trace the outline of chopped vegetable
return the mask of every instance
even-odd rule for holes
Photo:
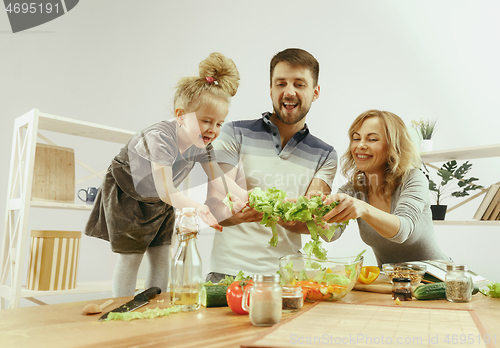
[[[374,282],[378,277],[380,274],[380,268],[376,266],[366,266],[361,268],[360,274],[358,279],[358,283],[359,282],[366,284],[370,284]]]
[[[305,244],[303,248],[305,254],[309,256],[310,258],[313,254],[317,259],[324,260],[326,260],[327,250],[322,247],[322,243],[319,239],[317,240],[312,240]]]
[[[200,294],[201,304],[206,307],[221,307],[228,306],[226,296],[228,285],[203,285],[201,289]]]
[[[237,275],[235,277],[229,276],[226,275],[224,279],[222,279],[217,283],[215,284],[210,281],[207,282],[202,285],[209,285],[207,286],[214,285],[225,285],[229,286],[230,285],[235,281],[237,281],[251,279],[251,277],[249,276],[245,276],[243,271],[239,271]]]
[[[348,290],[349,289],[345,286],[337,284],[319,283],[315,280],[309,281],[299,281],[294,284],[300,286],[304,289],[302,290],[307,290],[306,299],[313,301],[334,301],[339,299],[343,297]],[[349,278],[343,277],[347,279]]]
[[[500,298],[500,284],[499,282],[495,282],[487,285],[489,290],[486,293],[484,290],[480,290],[480,291],[483,295],[492,297],[493,298]]]
[[[229,209],[231,212],[233,209],[233,205],[234,205],[230,198],[231,196],[232,195],[228,192],[226,197],[223,200],[223,202]]]
[[[175,313],[180,312],[180,307],[171,307],[167,308],[162,309],[158,308],[152,309],[148,308],[143,312],[110,312],[107,317],[104,321],[116,320],[120,320],[129,321],[135,319],[150,319],[162,316],[166,316]]]
[[[352,265],[346,265],[345,267],[346,271],[350,276],[351,281],[357,275],[356,268],[356,264],[350,264]],[[360,260],[362,256],[366,251],[366,249],[363,250],[363,251],[358,254],[354,262],[356,262]]]

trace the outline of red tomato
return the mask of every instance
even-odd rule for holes
[[[242,308],[242,300],[244,289],[249,288],[253,285],[253,280],[249,280],[235,281],[229,286],[226,293],[226,297],[228,305],[231,309],[231,310],[237,314],[247,314],[249,313]]]

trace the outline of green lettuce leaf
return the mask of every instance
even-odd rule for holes
[[[323,281],[327,283],[327,285],[335,285],[348,286],[351,281],[348,277],[330,273],[326,273]]]
[[[233,203],[230,198],[231,196],[230,192],[229,191],[224,199],[223,198],[223,203],[228,207],[229,211],[233,211]]]
[[[326,250],[321,247],[320,237],[325,237],[329,242],[333,237],[335,232],[338,228],[347,226],[348,222],[337,224],[336,223],[330,224],[322,221],[322,217],[332,210],[340,202],[333,202],[327,205],[324,204],[321,196],[314,196],[309,199],[303,196],[299,196],[296,200],[296,202],[286,201],[287,196],[285,192],[274,187],[269,188],[265,191],[257,187],[253,191],[249,193],[249,206],[260,212],[264,213],[260,224],[271,228],[272,232],[272,236],[269,245],[276,247],[278,243],[278,233],[276,225],[280,219],[286,222],[293,221],[302,222],[306,222],[311,238],[314,243],[307,243],[303,250],[310,256],[313,255],[317,258],[322,259],[326,259]]]
[[[120,320],[129,321],[135,319],[150,319],[162,316],[167,316],[171,314],[180,312],[180,307],[170,307],[168,308],[162,308],[164,309],[157,308],[153,309],[149,308],[142,312],[127,312],[123,313],[115,312],[110,312],[107,317],[104,321],[116,320]]]
[[[499,282],[495,282],[495,283],[488,284],[488,291],[480,290],[480,291],[483,295],[492,297],[493,298],[500,298],[500,284]]]

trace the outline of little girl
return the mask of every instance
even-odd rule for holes
[[[221,227],[207,206],[190,199],[177,189],[197,162],[201,164],[212,184],[216,186],[224,196],[229,189],[232,199],[239,203],[247,201],[247,193],[228,178],[224,184],[219,177],[223,175],[214,159],[211,142],[216,139],[227,114],[230,98],[236,94],[239,82],[239,73],[233,61],[218,53],[213,53],[199,65],[199,77],[187,77],[179,81],[174,99],[175,119],[158,123],[136,134],[112,161],[101,186],[85,229],[85,234],[110,241],[112,251],[119,254],[113,275],[113,295],[117,297],[134,295],[138,270],[144,254],[148,257],[150,267],[145,284],[146,288],[153,286],[160,287],[164,293],[167,289],[169,264],[169,247],[174,229],[175,210],[193,206],[202,220],[209,225],[221,231]]]

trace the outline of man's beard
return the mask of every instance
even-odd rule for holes
[[[285,124],[290,125],[296,124],[302,120],[306,116],[310,109],[310,105],[306,108],[302,108],[303,104],[299,102],[296,108],[300,108],[297,114],[291,117],[287,118],[283,117],[283,116],[280,111],[280,108],[276,108],[276,105],[273,104],[274,113],[281,122]],[[280,102],[280,105],[283,105],[283,102]]]

